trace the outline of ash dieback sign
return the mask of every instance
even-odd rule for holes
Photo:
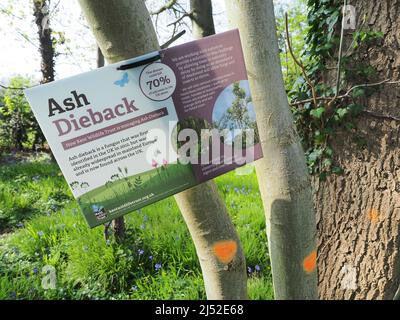
[[[94,227],[206,181],[262,157],[254,111],[238,31],[234,30],[124,61],[72,77],[28,89],[25,94],[58,163],[90,227]]]

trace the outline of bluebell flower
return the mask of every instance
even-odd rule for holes
[[[38,269],[36,266],[33,270],[34,275],[35,274],[38,273]]]
[[[133,285],[131,289],[133,290],[131,291],[137,291],[138,289],[139,288],[135,285],[134,286]]]
[[[250,275],[253,271],[251,267],[248,267],[247,270]]]
[[[40,178],[40,176],[35,176],[31,178],[33,179],[31,180],[35,181],[38,181]]]
[[[139,249],[138,252],[139,256],[144,254],[144,250],[143,249]]]
[[[145,222],[149,220],[149,217],[146,215],[144,215],[144,220]]]
[[[159,263],[155,264],[155,267],[154,267],[156,271],[159,271],[162,267],[163,266]]]
[[[149,257],[150,262],[151,261],[153,260],[153,256],[151,254]]]
[[[261,268],[258,264],[257,266],[256,264],[255,269],[257,272],[261,271]]]
[[[39,231],[38,230],[37,235],[40,237],[44,236],[44,232],[43,231]]]
[[[145,225],[143,223],[140,227],[141,229],[145,229]]]

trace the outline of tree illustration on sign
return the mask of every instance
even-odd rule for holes
[[[224,139],[225,143],[231,143],[233,139],[240,144],[240,140],[235,140],[241,138],[242,148],[245,148],[259,142],[258,131],[255,115],[249,88],[247,81],[242,81],[240,82],[236,82],[232,85],[226,88],[219,96],[215,104],[213,114],[213,127],[221,131],[227,129],[230,131],[229,136],[225,136]],[[246,140],[246,130],[253,130],[254,134],[254,139],[249,146]],[[243,130],[241,134],[234,134],[234,130]]]

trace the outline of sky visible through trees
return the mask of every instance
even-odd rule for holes
[[[32,77],[36,82],[40,77],[40,58],[38,50],[33,50],[38,46],[36,29],[34,25],[32,4],[28,5],[29,0],[21,0],[17,1],[5,0],[0,3],[0,61],[0,83],[7,83],[9,78],[18,75]],[[65,43],[57,45],[56,72],[56,79],[60,79],[94,69],[96,65],[96,46],[95,41],[83,18],[77,0],[71,1],[51,1],[50,25],[54,32],[54,36],[58,41],[65,37]],[[213,0],[214,19],[217,32],[222,32],[229,29],[225,12],[224,0]],[[175,18],[166,14],[159,17],[157,25],[158,36],[161,43],[167,42],[171,33],[172,27],[165,27]],[[163,1],[145,0],[150,10],[158,8]],[[187,32],[183,37],[174,43],[174,45],[192,40],[191,32]],[[277,8],[281,5],[291,5],[298,0],[276,0]],[[182,0],[182,5],[188,7],[190,1]],[[190,22],[186,21],[185,29],[189,29]],[[4,14],[11,8],[11,14]]]

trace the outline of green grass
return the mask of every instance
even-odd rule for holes
[[[0,299],[206,299],[199,263],[188,230],[172,197],[156,203],[126,215],[127,240],[120,244],[104,240],[102,227],[90,229],[81,213],[57,167],[44,161],[0,165],[0,208],[1,212],[0,229],[4,233],[0,238]],[[248,279],[249,297],[253,299],[273,299],[271,275],[266,247],[265,226],[261,202],[255,175],[241,176],[230,173],[216,179],[220,193],[224,197],[233,220],[238,230],[246,256],[247,266],[252,269]],[[56,271],[56,289],[43,290],[42,285],[42,268],[47,265],[54,266]],[[256,264],[261,267],[260,271],[254,272]]]

